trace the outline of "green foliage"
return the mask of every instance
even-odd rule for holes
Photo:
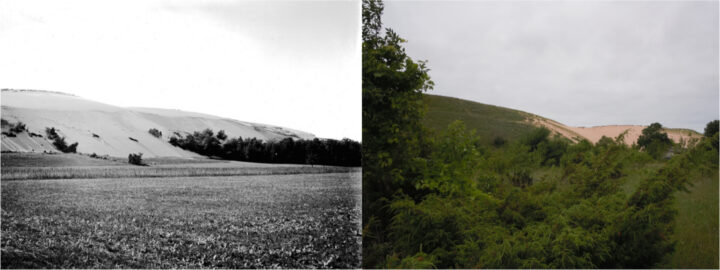
[[[486,132],[489,128],[480,126],[482,132],[476,133],[474,124],[467,128],[456,110],[433,124],[434,134],[429,134],[417,121],[422,115],[422,100],[415,99],[423,89],[428,72],[422,72],[410,83],[406,71],[415,67],[402,64],[410,60],[399,45],[402,40],[390,30],[384,37],[380,35],[382,2],[363,1],[363,134],[366,144],[363,155],[363,267],[370,268],[653,268],[675,249],[674,239],[675,193],[686,190],[689,176],[700,171],[717,174],[718,158],[718,136],[706,138],[667,160],[653,161],[674,145],[657,122],[644,130],[637,147],[627,147],[622,134],[616,138],[603,138],[595,145],[586,140],[576,143],[557,137],[551,137],[549,129],[526,129],[501,147],[484,147],[493,139],[506,134]]]
[[[528,121],[534,115],[516,110],[449,97],[425,94],[423,96],[423,103],[427,105],[427,112],[422,119],[422,123],[430,130],[439,132],[446,128],[448,123],[457,120],[463,121],[469,129],[474,129],[484,144],[488,145],[493,144],[495,138],[500,137],[508,141],[514,141],[520,139],[537,128]]]
[[[507,142],[507,140],[500,136],[497,136],[493,141],[493,145],[496,147],[500,147],[504,146]]]
[[[720,123],[720,120],[715,120],[710,122],[706,125],[706,126],[704,130],[704,136],[707,137],[712,137],[714,134],[718,132]]]
[[[401,45],[405,41],[390,29],[383,30],[381,19],[383,3],[376,0],[364,0],[362,4],[363,9],[362,14],[363,25],[362,34],[362,85],[363,151],[362,155],[363,173],[363,214],[363,224],[367,227],[372,217],[380,224],[371,228],[377,228],[382,231],[374,232],[379,239],[364,238],[363,242],[364,248],[384,241],[392,214],[388,209],[386,202],[397,191],[416,197],[423,195],[414,191],[419,174],[418,169],[414,169],[417,163],[416,158],[422,157],[425,146],[421,122],[424,109],[422,92],[432,89],[433,83],[430,79],[425,62],[412,60]],[[385,259],[385,254],[363,254],[363,266],[368,267],[379,266],[380,262]]]
[[[644,150],[652,156],[657,159],[662,157],[670,148],[674,144],[669,138],[666,132],[662,132],[662,125],[658,123],[654,123],[642,130],[642,135],[638,138],[637,143],[640,148]]]

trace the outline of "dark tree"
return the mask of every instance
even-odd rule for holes
[[[714,134],[718,132],[719,128],[720,121],[719,120],[716,120],[709,122],[706,126],[704,130],[704,136],[708,137],[712,137]]]
[[[226,140],[227,139],[227,135],[225,134],[224,130],[220,130],[216,135],[216,138],[222,141]]]
[[[668,137],[667,133],[663,132],[661,123],[653,123],[642,131],[642,135],[638,138],[637,143],[640,147],[654,157],[659,158],[672,146],[673,142]]]
[[[145,165],[142,160],[142,153],[138,153],[138,154],[131,153],[128,157],[128,162],[129,164],[138,165]]]
[[[424,110],[422,93],[432,89],[433,83],[430,78],[424,61],[412,61],[401,45],[405,41],[391,29],[385,28],[384,34],[381,18],[384,6],[382,2],[377,0],[364,0],[362,4],[362,19],[363,23],[362,36],[362,97],[363,101],[362,114],[364,144],[362,149],[363,179],[363,225],[368,226],[368,220],[377,220],[372,228],[376,237],[370,238],[363,236],[363,267],[373,268],[388,254],[368,254],[366,246],[385,241],[386,231],[390,224],[392,215],[387,204],[389,198],[399,191],[411,196],[416,196],[415,183],[418,177],[408,170],[412,165],[412,160],[423,155],[423,131],[421,120]]]

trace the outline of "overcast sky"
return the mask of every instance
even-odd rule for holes
[[[573,126],[590,126],[616,124],[630,124],[647,125],[655,121],[669,127],[691,128],[702,132],[707,122],[719,117],[718,64],[718,1],[691,2],[685,1],[576,1],[572,2],[550,1],[503,1],[426,2],[386,2],[383,23],[408,41],[404,46],[412,59],[429,61],[430,74],[436,85],[431,94],[450,96],[527,111]]]
[[[265,1],[0,1],[0,88],[35,89],[67,92],[89,99],[123,107],[134,106],[179,109],[292,128],[310,132],[320,137],[340,139],[346,137],[356,140],[361,139],[361,84],[360,3],[356,1],[329,2]]]

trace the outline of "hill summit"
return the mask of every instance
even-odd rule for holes
[[[574,141],[586,139],[594,143],[604,136],[614,138],[627,131],[625,138],[627,144],[634,144],[647,126],[641,125],[616,125],[585,127],[571,127],[550,119],[527,112],[450,97],[424,94],[424,101],[428,109],[423,121],[426,126],[433,130],[442,130],[451,122],[455,120],[462,120],[469,129],[475,129],[477,133],[484,141],[489,143],[494,139],[498,137],[511,140],[518,139],[538,127],[546,127],[556,134]],[[664,130],[673,141],[678,142],[682,140],[688,141],[693,138],[701,138],[702,134],[690,129],[665,128]]]

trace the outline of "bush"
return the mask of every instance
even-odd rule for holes
[[[644,150],[652,156],[657,159],[662,157],[670,148],[674,144],[669,138],[666,132],[662,132],[662,125],[658,123],[654,123],[642,130],[642,135],[638,139],[637,144]]]
[[[20,133],[27,130],[25,124],[21,122],[19,122],[14,125],[10,125],[10,131],[16,133]]]
[[[718,132],[720,123],[720,120],[716,120],[709,122],[706,126],[706,127],[704,131],[704,136],[707,137],[711,137],[716,133]]]
[[[152,135],[157,138],[160,138],[162,136],[162,132],[157,129],[153,128],[151,128],[148,132]]]
[[[506,144],[507,142],[507,140],[500,136],[497,136],[493,141],[493,145],[496,147],[500,147]]]
[[[63,152],[66,153],[76,153],[76,149],[78,145],[78,143],[76,142],[70,145],[66,148],[65,149]]]
[[[131,153],[128,157],[128,162],[129,164],[138,165],[142,166],[145,165],[142,160],[142,153],[139,153],[135,154]]]
[[[58,150],[64,153],[76,153],[76,149],[78,145],[78,143],[76,142],[68,146],[65,140],[65,137],[61,137],[54,128],[46,128],[46,134],[48,138],[49,139],[53,141],[53,146]]]
[[[56,140],[54,139],[59,138],[59,134],[58,136],[57,132],[54,127],[52,128],[46,128],[46,134],[49,140]]]

